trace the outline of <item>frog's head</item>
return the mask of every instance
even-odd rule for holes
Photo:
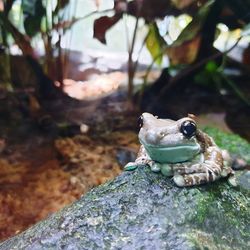
[[[200,151],[200,146],[196,138],[196,123],[192,118],[188,117],[183,118],[177,121],[175,121],[168,119],[159,119],[151,114],[149,113],[143,113],[139,119],[140,132],[139,133],[139,139],[141,143],[145,148],[152,160],[163,163],[173,163],[182,162],[190,160],[196,156]]]

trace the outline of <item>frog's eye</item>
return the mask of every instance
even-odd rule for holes
[[[138,126],[140,129],[143,125],[143,116],[140,116],[138,119]]]
[[[180,130],[183,135],[189,138],[190,138],[195,135],[196,131],[196,124],[194,122],[190,121],[184,121],[181,125],[181,126]]]

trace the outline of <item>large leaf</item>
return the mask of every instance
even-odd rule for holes
[[[96,38],[101,42],[105,44],[106,44],[106,33],[108,29],[109,29],[119,21],[122,16],[122,14],[115,14],[115,15],[111,17],[105,16],[103,16],[99,18],[94,21],[94,38]]]
[[[57,15],[59,11],[63,9],[69,4],[70,0],[57,0],[57,4],[53,14],[56,15]]]
[[[243,36],[249,36],[250,34],[250,23],[246,24],[248,25],[244,25],[246,26],[242,29],[241,34]]]
[[[16,43],[22,51],[24,55],[26,55],[30,56],[34,58],[36,57],[30,41],[29,37],[28,37],[20,32],[9,20],[4,14],[0,12],[0,26],[1,26],[11,34]]]
[[[158,27],[157,27],[156,23],[154,23],[149,25],[149,29],[148,34],[146,40],[146,46],[155,62],[160,65],[162,61],[163,54],[163,50],[166,45],[166,43],[159,33]]]
[[[171,46],[166,49],[166,52],[169,58],[172,65],[187,64],[193,63],[197,56],[201,41],[201,37],[202,36],[198,35],[191,40],[184,42],[179,46]]]
[[[24,16],[24,25],[25,31],[28,36],[32,37],[37,34],[40,30],[42,18],[46,15],[46,10],[44,6],[43,5],[41,0],[22,0],[22,8]]]
[[[184,42],[191,40],[196,37],[199,32],[201,29],[206,19],[208,14],[211,7],[214,2],[214,0],[210,1],[202,7],[200,9],[197,14],[193,19],[184,29],[180,34],[177,39],[173,44],[175,46],[181,45]]]
[[[196,16],[194,16],[192,20],[183,30],[178,37],[173,43],[173,44],[166,49],[166,53],[168,54],[170,60],[173,65],[180,64],[185,64],[192,63],[196,58],[200,46],[201,38],[200,32],[206,19],[211,7],[214,2],[215,1],[210,1],[200,8]]]

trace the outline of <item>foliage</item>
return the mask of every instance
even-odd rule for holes
[[[233,30],[237,28],[242,30],[241,37],[249,35],[250,23],[250,17],[248,12],[250,5],[250,1],[241,0],[237,1],[232,0],[228,1],[210,0],[199,1],[193,0],[188,1],[180,0],[157,1],[147,0],[135,0],[131,1],[119,0],[114,0],[114,12],[113,16],[103,16],[97,19],[94,24],[94,37],[98,39],[101,43],[106,43],[105,35],[108,30],[126,15],[134,16],[136,19],[143,18],[148,29],[148,33],[142,44],[142,48],[145,45],[151,54],[153,62],[160,65],[164,56],[168,57],[170,61],[170,69],[174,66],[178,67],[181,65],[186,65],[171,82],[176,82],[175,79],[185,76],[189,73],[200,71],[201,73],[195,78],[200,80],[209,74],[209,79],[213,78],[212,81],[218,89],[222,85],[231,88],[245,103],[250,104],[238,86],[223,73],[224,68],[218,66],[216,70],[208,73],[207,68],[209,62],[227,54],[230,50],[224,53],[215,51],[213,45],[218,33],[217,25],[221,23],[225,24],[229,29]],[[182,30],[177,39],[170,43],[166,39],[167,34],[162,34],[159,30],[157,23],[158,19],[168,16],[178,16],[184,13],[191,15],[192,21]],[[129,65],[128,70],[129,82],[133,87],[133,78],[138,62],[133,60],[130,54],[134,53],[133,46],[136,35],[136,29],[138,29],[138,22],[136,22],[134,34],[131,43],[129,53]],[[239,42],[240,38],[235,45]]]
[[[165,40],[162,38],[157,27],[157,23],[153,23],[149,25],[149,29],[148,34],[146,40],[146,44],[147,48],[152,56],[153,59],[155,59],[155,62],[160,65],[162,61],[163,56],[163,52],[164,46],[166,46]]]
[[[209,61],[205,66],[194,78],[195,82],[204,85],[211,86],[211,83],[215,85],[215,88],[219,91],[224,88],[226,89],[228,87],[232,89],[235,93],[245,104],[250,105],[250,101],[247,99],[243,93],[237,86],[224,72],[224,68],[221,66],[217,65],[215,61]]]
[[[11,18],[11,14],[16,15],[17,13],[12,12],[16,0],[8,0],[4,2],[4,9],[0,13],[1,41],[8,47],[12,45],[8,37],[11,37],[19,47],[25,56],[29,56],[35,60],[38,61],[36,49],[32,44],[33,39],[38,35],[42,37],[45,50],[45,62],[43,66],[45,71],[52,80],[61,80],[62,76],[62,70],[60,61],[61,52],[57,58],[54,54],[55,50],[60,51],[60,43],[61,35],[64,31],[66,29],[73,25],[75,20],[65,23],[64,20],[64,9],[70,1],[68,0],[57,0],[54,9],[51,9],[46,6],[44,1],[36,0],[21,0],[20,16],[22,16],[22,25],[18,26],[18,27],[13,24]],[[59,38],[57,42],[52,43],[52,36],[53,32],[57,32],[59,34]]]
[[[207,133],[213,137],[215,141],[218,146],[229,151],[232,155],[236,155],[237,157],[242,158],[247,161],[248,165],[250,162],[250,153],[249,155],[250,149],[250,144],[246,140],[235,134],[227,133],[221,131],[215,128],[209,127],[205,127],[204,129],[206,133]]]
[[[23,0],[22,3],[22,8],[24,16],[24,26],[26,34],[31,37],[35,36],[40,30],[42,19],[46,14],[46,10],[42,3],[42,1],[36,0],[28,1],[30,0]]]
[[[170,82],[169,89],[179,81],[176,80],[191,74],[196,73],[195,82],[200,82],[206,76],[213,84],[219,90],[222,85],[232,89],[245,103],[250,103],[237,85],[223,73],[224,68],[219,64],[215,71],[211,72],[206,69],[209,63],[217,60],[220,57],[225,57],[230,50],[223,53],[215,50],[213,45],[218,33],[218,24],[222,23],[227,26],[230,30],[242,29],[241,37],[236,41],[236,45],[242,36],[249,36],[250,24],[250,17],[248,13],[250,5],[250,1],[238,0],[240,1],[231,0],[227,1],[223,0],[148,0],[114,0],[114,4],[112,10],[100,11],[99,16],[94,22],[93,33],[93,37],[97,39],[102,43],[106,44],[106,32],[118,22],[122,20],[126,22],[126,16],[131,16],[135,17],[135,27],[128,27],[133,31],[133,35],[128,44],[128,78],[129,96],[131,99],[134,91],[133,81],[142,48],[146,46],[152,57],[152,63],[149,67],[148,72],[155,63],[161,65],[164,57],[168,57],[170,62],[169,71],[174,67],[180,69]],[[70,0],[57,0],[52,8],[44,4],[52,1],[50,0],[45,1],[33,0],[20,0],[21,4],[20,15],[23,17],[21,26],[15,26],[10,17],[16,0],[6,0],[4,3],[4,9],[0,13],[0,42],[6,46],[10,46],[9,37],[10,35],[22,51],[24,55],[29,56],[38,61],[36,49],[32,44],[33,39],[38,36],[42,38],[44,44],[45,54],[45,59],[43,65],[44,70],[50,78],[61,82],[63,78],[63,57],[61,49],[61,40],[66,30],[71,28],[76,22],[84,18],[77,18],[65,19],[64,13],[65,7],[69,4]],[[159,20],[171,16],[178,17],[183,14],[187,14],[193,19],[181,32],[175,40],[169,41],[169,32],[164,33],[159,30]],[[139,27],[139,20],[143,19],[148,32],[143,41],[137,56],[133,56],[135,53],[135,44],[137,40],[137,34]],[[53,40],[55,32],[57,35],[57,41]],[[88,15],[98,13],[98,10]],[[103,14],[107,12],[112,15]],[[97,6],[99,1],[95,1]]]

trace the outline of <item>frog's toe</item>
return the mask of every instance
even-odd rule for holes
[[[124,167],[124,170],[127,171],[131,171],[135,170],[138,166],[135,162],[131,162],[127,163]]]
[[[176,185],[180,187],[184,187],[185,185],[185,180],[183,176],[181,175],[175,175],[173,178],[174,181]]]
[[[228,182],[231,186],[236,187],[238,186],[238,184],[235,176],[233,175],[228,178]]]
[[[224,168],[221,173],[222,178],[223,177],[227,177],[229,175],[233,173],[232,169],[230,168]]]
[[[169,176],[167,177],[173,176],[173,171],[172,167],[168,164],[162,164],[161,169],[161,173],[165,176]]]
[[[150,164],[151,171],[156,173],[161,171],[161,169],[160,164],[159,164],[155,162],[151,163],[153,164]]]

